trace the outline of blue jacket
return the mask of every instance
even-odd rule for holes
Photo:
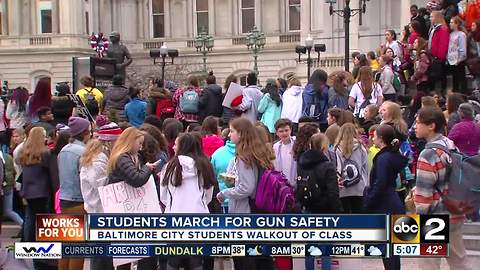
[[[328,108],[328,93],[329,87],[325,84],[322,88],[321,93],[317,93],[313,88],[313,84],[308,84],[305,88],[302,95],[303,99],[302,112],[302,116],[306,116],[316,118],[319,123],[326,123],[327,114]]]
[[[280,117],[281,116],[282,104],[278,105],[275,101],[271,99],[270,95],[267,92],[262,98],[258,106],[258,113],[262,113],[261,122],[267,126],[269,130],[270,133],[275,133],[275,124]]]
[[[76,140],[72,143],[69,143],[62,149],[58,155],[58,168],[60,184],[60,200],[63,200],[75,202],[83,202],[83,197],[81,192],[80,179],[80,158],[83,153],[85,149],[85,144],[80,141]]]
[[[232,141],[227,141],[225,145],[215,151],[211,158],[211,162],[219,185],[220,191],[227,189],[224,179],[219,175],[226,172],[230,162],[235,157],[236,151],[236,145],[231,142]],[[228,198],[223,205],[226,206],[228,205]]]
[[[401,214],[405,213],[405,209],[404,205],[396,191],[396,179],[401,170],[406,167],[409,160],[398,152],[392,152],[382,149],[375,157],[373,161],[373,165],[370,176],[370,186],[365,189],[364,196],[364,206],[368,213],[395,214]]]
[[[147,103],[144,101],[138,98],[132,98],[125,106],[125,113],[130,124],[135,127],[137,128],[141,125],[142,125],[145,119]]]

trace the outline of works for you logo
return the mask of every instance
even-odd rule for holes
[[[15,243],[15,258],[20,259],[62,259],[62,248],[61,243],[49,242],[25,242],[23,243]]]

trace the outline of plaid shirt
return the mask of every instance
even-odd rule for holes
[[[185,91],[193,88],[197,93],[200,97],[203,92],[204,91],[200,88],[195,88],[190,86],[186,88],[178,88],[175,93],[172,99],[173,104],[176,109],[175,108],[175,113],[174,117],[179,120],[181,121],[194,122],[199,122],[200,118],[199,114],[183,113],[180,109],[180,100],[182,96]]]
[[[441,193],[448,194],[447,172],[447,168],[451,162],[449,154],[440,149],[432,149],[424,149],[419,156],[417,166],[417,176],[414,201],[416,206],[416,214],[449,214],[442,201],[441,197]],[[451,149],[456,149],[452,141],[444,136],[440,135],[427,143],[441,144]],[[450,214],[451,223],[456,223],[463,222],[464,216],[462,215],[454,215]],[[439,189],[442,193],[438,192]]]

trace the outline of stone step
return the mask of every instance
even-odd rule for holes
[[[470,257],[474,257],[480,259],[480,251],[470,250],[466,250],[467,256]]]
[[[465,247],[467,250],[476,251],[480,251],[480,235],[463,235],[464,243],[465,243]]]
[[[480,222],[471,222],[469,223],[465,223],[463,226],[463,234],[468,235],[480,235]]]

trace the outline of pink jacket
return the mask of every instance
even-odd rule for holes
[[[206,156],[210,158],[217,149],[221,147],[225,144],[223,139],[219,136],[215,135],[206,135],[206,136],[202,138],[203,151]]]
[[[447,57],[450,35],[448,27],[445,25],[440,25],[442,26],[437,27],[432,31],[434,31],[433,36],[431,40],[430,50],[432,57],[437,57],[440,61],[445,62],[447,58]]]

